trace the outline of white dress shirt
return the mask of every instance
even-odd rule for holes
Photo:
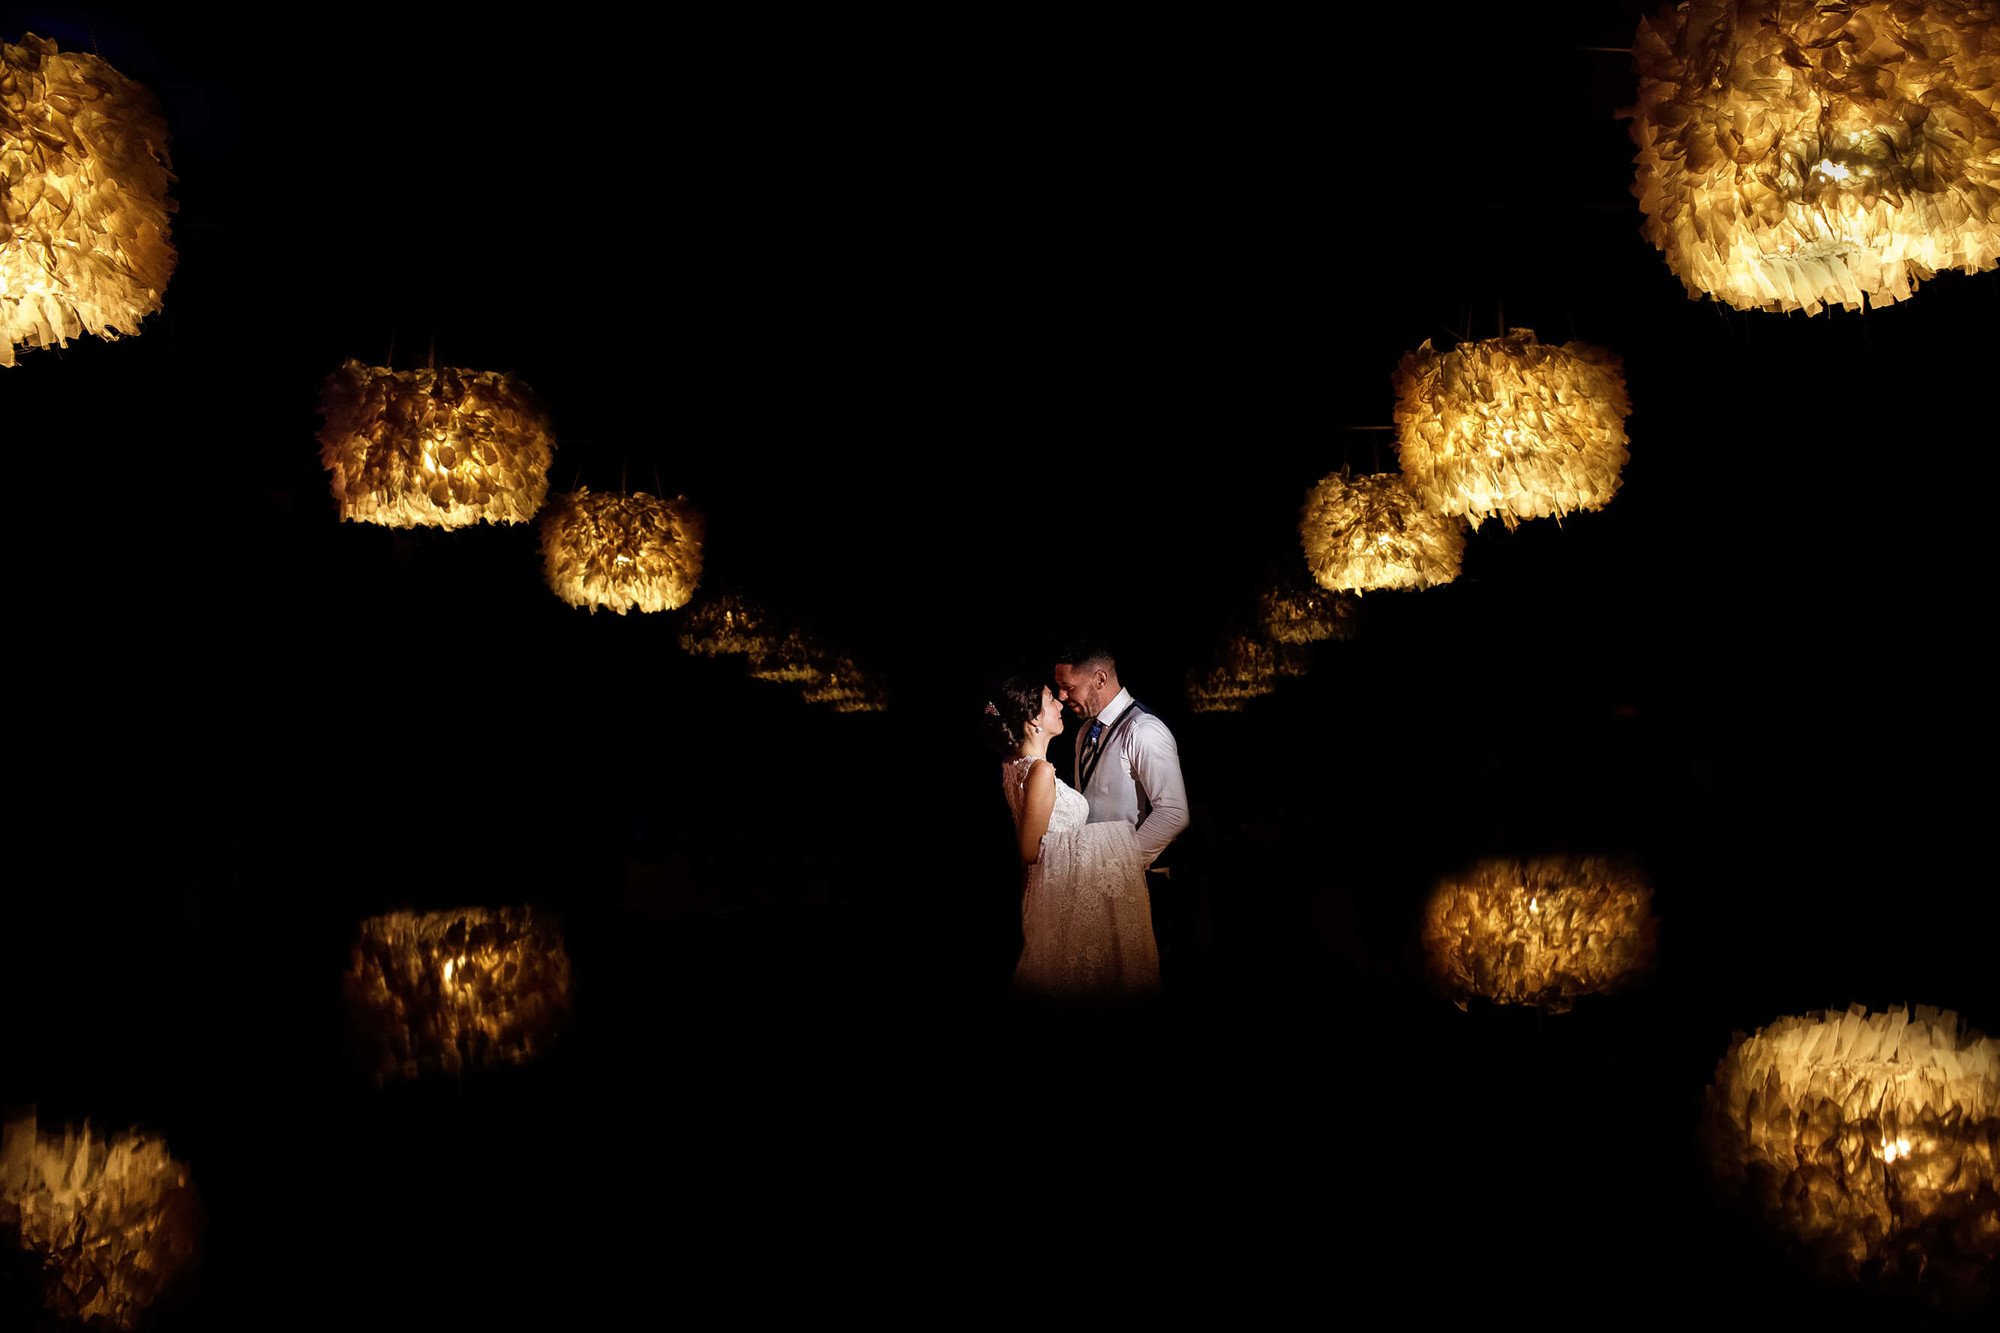
[[[1176,742],[1165,722],[1149,712],[1136,713],[1114,736],[1112,730],[1134,702],[1130,692],[1122,688],[1094,719],[1083,722],[1077,743],[1077,788],[1088,800],[1092,824],[1120,820],[1135,826],[1135,839],[1145,864],[1150,865],[1190,820]],[[1087,784],[1082,781],[1081,762],[1092,720],[1105,724],[1099,746],[1101,755]]]

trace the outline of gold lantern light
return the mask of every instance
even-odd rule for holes
[[[1310,571],[1321,587],[1334,591],[1421,588],[1450,582],[1459,575],[1466,536],[1458,520],[1427,511],[1399,474],[1381,474],[1358,476],[1336,473],[1324,478],[1309,494],[1301,516],[1300,535]]]
[[[1191,669],[1186,680],[1186,695],[1192,712],[1242,711],[1251,699],[1274,693],[1283,678],[1305,675],[1311,666],[1310,649],[1295,645],[1273,644],[1240,634],[1228,637],[1212,665]]]
[[[1258,600],[1258,621],[1266,636],[1274,643],[1292,645],[1348,639],[1354,635],[1357,619],[1357,601],[1353,595],[1279,585],[1262,591]]]
[[[348,360],[325,381],[320,405],[325,422],[317,437],[342,518],[394,527],[431,526],[457,528],[483,521],[497,524],[526,523],[543,504],[555,443],[546,412],[527,385],[505,374],[451,368],[396,371]]]
[[[630,495],[594,494],[581,487],[574,493],[552,497],[540,520],[545,578],[550,588],[567,604],[593,611],[603,605],[623,616],[629,608],[651,613],[685,606],[698,586],[702,566],[703,518],[684,496],[669,501],[641,492]]]
[[[1920,1287],[1947,1304],[1992,1295],[2000,1261],[2000,1041],[1963,1028],[1955,1012],[1923,1006],[1875,1013],[1857,1006],[1779,1019],[1748,1037],[1736,1032],[1706,1095],[1702,1137],[1713,1179],[1723,1194],[1744,1206],[1798,1259],[1822,1278],[1852,1283],[1872,1266],[1889,1282]]]
[[[679,642],[684,651],[703,656],[744,655],[760,657],[771,649],[778,633],[773,617],[761,606],[737,594],[726,593],[704,598],[690,605],[684,613]]]
[[[1436,352],[1429,341],[1403,358],[1394,377],[1399,456],[1404,478],[1428,510],[1443,515],[1464,515],[1475,529],[1483,517],[1497,515],[1510,530],[1521,519],[1602,508],[1616,493],[1628,452],[1623,422],[1631,411],[1620,359],[1604,349],[1577,342],[1554,346],[1539,343],[1531,331],[1515,329],[1496,339],[1461,343],[1448,351]]]
[[[68,1125],[61,1133],[40,1133],[33,1107],[0,1129],[0,1219],[27,1250],[42,1252],[43,1304],[53,1314],[95,1327],[134,1328],[158,1298],[195,1266],[201,1213],[187,1164],[171,1158],[162,1135],[126,1132],[107,1137]]]
[[[1604,857],[1568,856],[1526,860],[1492,859],[1439,883],[1428,902],[1421,936],[1432,983],[1463,1010],[1474,996],[1498,1003],[1537,1006],[1551,1013],[1567,1011],[1583,994],[1614,992],[1642,978],[1654,964],[1658,930],[1650,889],[1635,869]]]
[[[141,320],[158,309],[177,258],[169,237],[171,173],[165,120],[153,95],[94,55],[60,52],[54,42],[27,33],[18,45],[0,42],[0,367],[15,364],[15,348],[61,345],[84,332],[107,338],[138,332]]]
[[[824,681],[827,675],[824,652],[812,638],[800,631],[792,630],[766,640],[761,651],[752,656],[748,664],[748,674],[758,680],[795,684],[810,684]]]
[[[884,711],[887,706],[886,694],[881,685],[858,666],[850,657],[836,656],[826,662],[821,677],[803,683],[801,694],[806,703],[828,705],[837,713]]]
[[[2000,30],[1990,5],[1974,0],[1690,0],[1640,23],[1632,49],[1640,81],[1631,126],[1644,231],[1693,298],[1704,293],[1740,309],[1817,312],[1829,303],[1853,308],[1908,299],[1914,284],[1947,269],[1975,273],[2000,264],[2000,119],[1992,90],[2000,74]]]
[[[557,924],[545,913],[523,908],[468,908],[423,914],[399,912],[364,920],[353,948],[343,986],[356,1058],[380,1081],[436,1069],[457,1073],[477,1067],[528,1062],[549,1046],[566,1022],[570,1011],[570,965]]]

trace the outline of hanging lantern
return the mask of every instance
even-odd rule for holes
[[[1531,331],[1516,329],[1497,339],[1463,343],[1446,352],[1434,351],[1429,341],[1403,358],[1394,377],[1399,455],[1404,478],[1429,511],[1444,515],[1464,515],[1476,530],[1481,518],[1497,514],[1510,530],[1522,519],[1602,508],[1616,493],[1628,453],[1623,421],[1630,411],[1620,357],[1579,341],[1556,346],[1540,344]]]
[[[1420,588],[1451,582],[1459,575],[1465,537],[1457,520],[1426,511],[1399,474],[1379,474],[1354,477],[1337,472],[1323,479],[1308,495],[1299,527],[1309,569],[1323,589],[1355,591]]]
[[[1907,299],[1914,283],[1950,268],[1973,274],[2000,264],[2000,125],[1992,90],[2000,74],[2000,31],[1989,5],[1958,0],[1855,0],[1834,6],[1811,0],[1691,0],[1640,22],[1632,49],[1639,76],[1637,104],[1629,110],[1644,231],[1693,298],[1706,294],[1740,309],[1817,312],[1827,303],[1852,308]]]
[[[679,643],[683,651],[704,656],[739,655],[761,656],[771,650],[778,631],[773,619],[765,609],[736,594],[730,593],[705,598],[689,606],[684,613]]]
[[[1468,873],[1441,881],[1428,903],[1422,933],[1428,973],[1439,990],[1463,1010],[1474,995],[1501,1004],[1534,1005],[1552,1013],[1566,1012],[1582,994],[1615,992],[1642,978],[1654,964],[1658,925],[1651,909],[1651,891],[1635,869],[1601,857],[1569,856],[1523,860],[1483,860]]]
[[[751,658],[748,671],[753,678],[766,681],[799,684],[824,683],[828,673],[823,651],[806,635],[798,631],[789,631],[774,640],[767,641],[762,652]]]
[[[1258,621],[1266,636],[1275,643],[1290,645],[1349,639],[1354,635],[1357,623],[1357,601],[1355,595],[1284,586],[1267,589],[1258,596]]]
[[[1281,679],[1305,675],[1311,666],[1311,650],[1300,646],[1271,644],[1243,635],[1235,635],[1226,640],[1214,665],[1192,669],[1186,679],[1186,696],[1193,712],[1242,711],[1251,699],[1274,693]]]
[[[94,55],[59,52],[56,43],[27,33],[18,45],[0,43],[0,367],[15,364],[15,347],[57,347],[86,332],[105,338],[137,333],[144,317],[158,310],[177,257],[169,238],[171,173],[165,120],[153,95]]]
[[[134,1328],[156,1300],[195,1267],[201,1208],[186,1164],[170,1157],[162,1135],[126,1132],[107,1137],[68,1125],[61,1133],[39,1133],[34,1107],[0,1127],[0,1220],[17,1230],[22,1248],[42,1253],[42,1297],[45,1308],[58,1317],[93,1327]]]
[[[380,1081],[436,1068],[455,1073],[483,1066],[526,1063],[551,1044],[569,1016],[570,966],[557,924],[546,914],[525,908],[466,908],[420,915],[404,911],[364,920],[343,982],[351,1035],[358,1061]]]
[[[685,606],[698,585],[702,564],[703,518],[683,496],[667,502],[644,492],[627,495],[593,494],[581,487],[574,493],[552,497],[540,519],[546,583],[567,604],[594,612],[601,605],[624,615],[629,608],[651,613]]]
[[[830,705],[836,713],[884,711],[887,707],[886,694],[880,685],[859,668],[849,657],[834,657],[827,663],[822,677],[805,683],[801,693],[806,703]]]
[[[1707,1092],[1702,1135],[1713,1179],[1723,1194],[1744,1206],[1797,1258],[1822,1278],[1853,1283],[1875,1264],[1885,1281],[1919,1288],[1949,1304],[1992,1293],[2000,1267],[2000,1041],[1962,1030],[1957,1014],[1925,1006],[1875,1013],[1855,1004],[1844,1013],[1828,1011],[1780,1019],[1749,1037],[1737,1032]]]
[[[545,410],[526,385],[500,373],[450,368],[395,371],[348,360],[324,382],[320,409],[326,422],[318,433],[323,466],[332,473],[331,492],[341,504],[341,519],[395,527],[434,526],[457,529],[483,520],[494,524],[527,522],[542,505],[555,443]]]

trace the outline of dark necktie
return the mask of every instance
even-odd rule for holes
[[[1079,759],[1078,776],[1080,786],[1088,782],[1091,769],[1104,728],[1104,722],[1097,720],[1093,720]]]

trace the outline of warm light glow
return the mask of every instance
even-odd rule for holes
[[[170,173],[166,124],[154,95],[94,55],[59,51],[56,43],[27,33],[18,45],[0,42],[0,367],[15,365],[15,347],[56,347],[85,332],[108,338],[137,332],[144,317],[158,310],[177,257],[169,239]]]
[[[148,1133],[93,1134],[89,1126],[65,1126],[62,1132],[39,1132],[33,1106],[0,1129],[0,1215],[16,1216],[21,1247],[42,1253],[41,1292],[45,1309],[72,1323],[120,1329],[136,1328],[158,1296],[192,1269],[197,1257],[200,1209],[187,1164],[170,1158],[164,1137]]]
[[[622,616],[629,610],[654,613],[685,606],[698,586],[703,560],[704,519],[684,496],[667,501],[642,492],[626,495],[595,494],[582,487],[573,494],[551,496],[540,523],[545,582],[565,603],[592,611],[604,606]]]
[[[1459,575],[1465,540],[1463,527],[1454,519],[1427,511],[1400,475],[1385,474],[1351,477],[1337,472],[1323,479],[1308,496],[1300,521],[1300,534],[1310,572],[1323,589],[1355,591],[1421,588],[1449,582]]]
[[[1293,587],[1288,584],[1270,588],[1259,594],[1258,622],[1266,637],[1278,644],[1302,644],[1352,638],[1357,626],[1357,596],[1350,594],[1329,592],[1316,587]]]
[[[1631,409],[1618,356],[1580,341],[1556,346],[1539,343],[1531,330],[1515,329],[1497,339],[1461,343],[1446,352],[1435,351],[1429,341],[1403,358],[1394,377],[1399,458],[1407,484],[1431,512],[1465,516],[1475,529],[1482,518],[1496,515],[1511,529],[1520,520],[1601,508],[1614,497],[1629,453],[1623,423]]]
[[[1428,903],[1422,936],[1429,974],[1439,990],[1463,1009],[1473,996],[1504,1004],[1536,1005],[1550,1012],[1565,1012],[1583,994],[1615,992],[1643,978],[1653,965],[1658,931],[1650,890],[1635,868],[1608,859],[1584,856],[1482,861],[1471,870],[1440,882]]]
[[[684,611],[679,642],[684,651],[704,656],[743,655],[760,656],[772,650],[780,632],[774,618],[762,607],[734,593],[725,593],[713,596],[705,596],[689,605]]]
[[[1825,1278],[1854,1283],[1879,1264],[1879,1280],[1913,1284],[1948,1302],[1960,1302],[1990,1280],[2000,1262],[2000,1041],[1964,1028],[1955,1012],[1925,1006],[1874,1013],[1858,1006],[1779,1019],[1749,1037],[1737,1032],[1707,1092],[1702,1139],[1715,1180],[1806,1265]]]
[[[556,922],[531,908],[468,908],[420,915],[403,911],[363,921],[343,983],[356,1058],[379,1080],[414,1077],[423,1070],[462,1071],[487,1065],[527,1062],[550,1044],[567,1020],[570,1004],[570,966]]]
[[[1916,284],[1943,270],[1982,271],[2000,265],[2000,121],[1992,91],[2000,74],[2000,31],[1990,6],[1965,0],[1858,0],[1835,6],[1813,0],[1691,0],[1640,23],[1632,48],[1640,76],[1637,105],[1629,110],[1644,231],[1692,296],[1709,295],[1739,308],[1816,313],[1829,303],[1852,308],[1907,299]]]
[[[1311,650],[1302,646],[1270,644],[1241,634],[1226,638],[1213,665],[1191,669],[1186,678],[1186,693],[1192,712],[1242,711],[1249,700],[1276,692],[1280,679],[1304,675],[1312,668]]]
[[[463,527],[482,521],[503,525],[528,521],[542,505],[555,444],[545,411],[527,386],[503,374],[451,368],[394,371],[349,360],[325,380],[320,400],[325,423],[317,436],[342,519],[398,527],[424,526]]]

